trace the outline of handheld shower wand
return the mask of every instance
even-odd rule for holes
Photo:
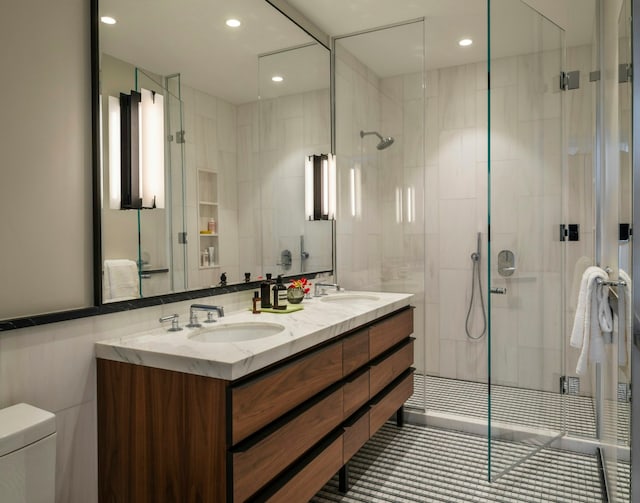
[[[472,288],[468,311],[465,321],[465,330],[467,337],[473,340],[477,340],[483,337],[487,329],[487,320],[483,297],[482,288],[480,266],[480,262],[481,256],[480,252],[481,246],[481,233],[478,231],[477,238],[477,244],[476,251],[471,254],[471,259],[473,263],[472,274]],[[476,278],[477,278],[478,287],[483,318],[483,331],[477,336],[472,336],[469,324],[474,298]]]

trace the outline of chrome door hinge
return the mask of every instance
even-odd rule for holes
[[[568,72],[560,72],[560,90],[570,90],[579,89],[580,81],[580,71],[572,71]]]
[[[619,65],[619,83],[631,82],[632,78],[632,66],[633,65],[624,63]]]
[[[617,400],[620,402],[631,402],[631,383],[618,383],[617,392]]]
[[[565,241],[579,241],[579,224],[560,224],[560,241],[564,242]]]
[[[578,377],[560,376],[560,393],[563,394],[574,395],[578,395],[580,391],[580,381]]]

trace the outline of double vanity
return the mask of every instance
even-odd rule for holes
[[[400,423],[403,404],[413,392],[413,313],[410,294],[353,292],[305,300],[303,310],[288,314],[239,312],[197,328],[169,332],[165,326],[149,332],[97,343],[99,486],[100,501],[163,502],[229,502],[262,501],[306,502],[338,471],[342,488],[348,489],[348,460],[395,412]]]

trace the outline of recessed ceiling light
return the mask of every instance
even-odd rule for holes
[[[226,20],[225,24],[230,27],[235,28],[240,26],[241,24],[241,22],[237,19],[231,18]]]
[[[466,38],[462,39],[457,43],[461,46],[464,47],[472,45],[473,42],[472,39]]]
[[[108,16],[103,16],[102,15],[101,20],[102,23],[112,25],[117,23],[115,22],[117,22],[115,18]]]
[[[274,76],[273,76],[271,80],[274,82],[281,82],[285,79],[282,76],[276,75]]]

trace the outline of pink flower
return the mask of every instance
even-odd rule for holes
[[[302,289],[305,294],[309,293],[310,292],[310,288],[309,288],[312,284],[308,282],[306,278],[302,277],[303,278],[297,279],[292,281],[291,285],[288,287],[289,289],[298,288]]]

